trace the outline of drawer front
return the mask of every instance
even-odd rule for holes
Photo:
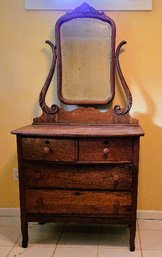
[[[28,160],[42,160],[53,161],[70,162],[74,162],[76,158],[76,152],[75,141],[71,139],[53,139],[33,138],[22,138],[22,153],[23,159]]]
[[[80,139],[79,142],[79,161],[88,162],[88,161],[95,162],[127,162],[132,161],[133,157],[133,144],[131,139],[119,138],[111,138],[109,139]]]
[[[34,164],[36,163],[28,164],[23,164],[23,169],[26,187],[40,187],[45,188],[49,187],[58,188],[94,189],[99,189],[104,190],[102,189],[130,190],[132,185],[132,165],[52,165]]]
[[[109,214],[117,215],[122,214],[126,214],[130,213],[131,209],[131,194],[122,192],[121,193],[101,192],[84,191],[62,190],[26,190],[26,208],[28,214],[51,214],[74,215],[88,215],[92,216],[95,215],[101,216],[105,216]]]

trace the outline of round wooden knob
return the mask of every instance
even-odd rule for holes
[[[120,179],[119,175],[114,175],[114,181],[119,181],[119,177]]]
[[[114,183],[114,188],[117,188],[119,183],[119,177],[120,179],[119,175],[114,175],[114,181],[113,185]]]
[[[103,152],[104,154],[108,154],[109,152],[109,148],[104,148]]]
[[[46,146],[45,146],[43,150],[45,154],[48,154],[50,150],[50,148]]]

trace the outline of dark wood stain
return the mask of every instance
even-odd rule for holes
[[[127,224],[130,228],[130,250],[134,252],[135,248],[136,218],[137,201],[139,150],[139,139],[144,133],[137,120],[130,117],[129,112],[132,105],[132,97],[122,73],[119,61],[119,51],[125,41],[120,43],[115,54],[115,25],[113,21],[102,12],[99,12],[85,3],[82,7],[77,8],[74,12],[65,14],[56,24],[56,47],[50,41],[46,41],[51,47],[53,55],[52,63],[50,71],[41,92],[39,101],[42,109],[42,116],[34,118],[33,124],[15,130],[10,133],[17,135],[17,143],[20,199],[22,242],[22,247],[28,247],[28,222],[33,221],[41,223],[55,221],[53,222],[100,223],[108,223]],[[61,23],[71,19],[73,17],[81,17],[96,18],[103,21],[108,22],[112,30],[111,75],[110,73],[112,95],[105,102],[110,103],[114,97],[115,91],[115,64],[127,99],[126,105],[123,109],[118,105],[111,109],[105,112],[101,112],[96,109],[88,106],[92,103],[84,101],[85,107],[79,107],[72,111],[67,111],[55,105],[48,107],[45,101],[47,91],[53,76],[57,58],[58,72],[58,95],[61,101],[65,103],[67,100],[62,98],[61,81],[61,67],[60,30]]]

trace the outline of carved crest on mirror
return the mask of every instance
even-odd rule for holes
[[[52,61],[50,70],[40,94],[39,100],[40,106],[43,112],[42,116],[34,119],[34,124],[41,123],[54,123],[59,121],[58,116],[66,112],[54,104],[50,108],[46,103],[46,95],[52,80],[55,71],[57,74],[57,92],[59,100],[64,104],[81,106],[72,112],[76,114],[81,110],[88,111],[96,106],[113,104],[112,103],[115,96],[115,70],[117,72],[126,97],[126,102],[124,107],[117,105],[108,109],[109,114],[105,114],[108,116],[119,116],[128,114],[132,104],[132,96],[124,77],[121,69],[119,59],[120,51],[123,45],[127,43],[123,40],[116,48],[115,44],[116,34],[116,27],[114,21],[103,12],[95,10],[95,9],[86,3],[84,3],[72,11],[67,13],[58,19],[55,26],[55,44],[47,40],[46,43],[51,47],[52,53]],[[95,113],[100,111],[94,110]]]

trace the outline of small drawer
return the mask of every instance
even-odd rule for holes
[[[82,162],[89,162],[87,161],[94,162],[131,162],[133,158],[133,146],[132,141],[131,139],[119,138],[97,139],[99,138],[95,139],[80,139],[79,142],[79,161]]]
[[[74,189],[83,189],[112,190],[131,190],[132,184],[132,165],[89,165],[85,164],[75,165],[71,165],[65,164],[67,165],[48,164],[48,165],[33,163],[24,163],[23,166],[23,176],[25,183],[27,187],[43,188],[47,188],[49,187],[53,188]]]
[[[78,215],[101,216],[105,216],[109,214],[116,215],[120,215],[129,214],[131,210],[131,193],[125,192],[116,193],[114,192],[107,192],[85,191],[63,190],[26,190],[26,209],[28,214],[46,214],[71,215],[75,215],[80,216]]]
[[[42,160],[51,161],[70,162],[74,162],[76,158],[76,152],[75,141],[71,139],[54,139],[34,138],[22,138],[22,156],[24,160]]]

